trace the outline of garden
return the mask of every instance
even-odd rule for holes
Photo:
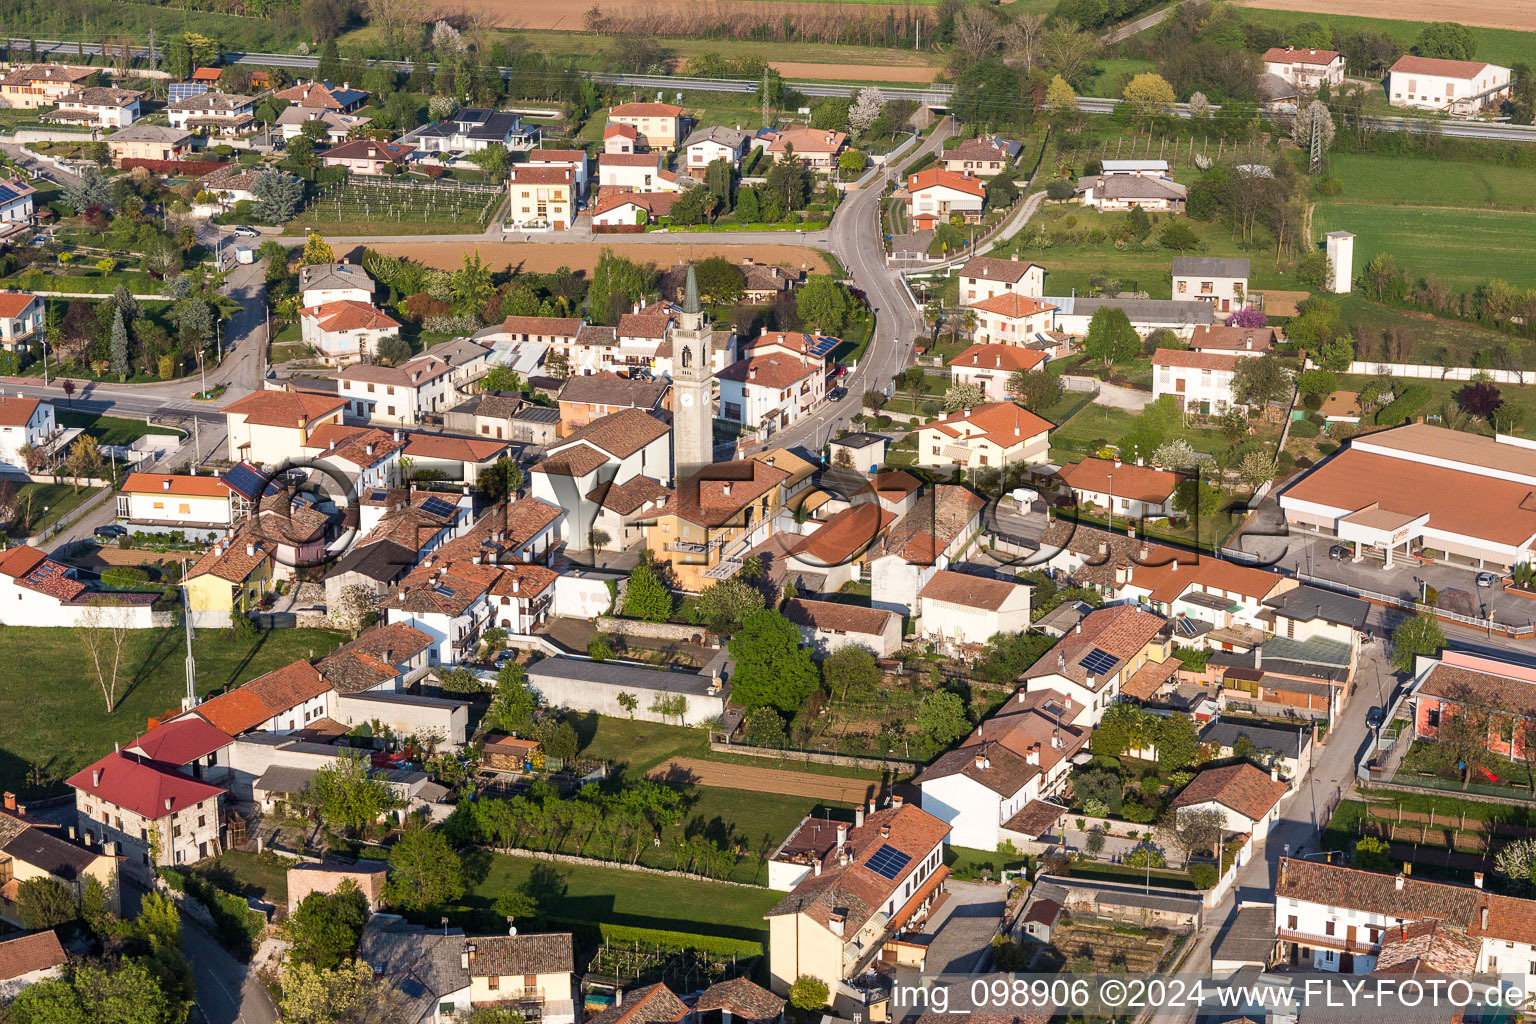
[[[371,181],[360,175],[347,180],[321,186],[296,218],[288,223],[284,233],[294,235],[316,232],[344,236],[394,234],[470,233],[470,229],[484,230],[505,194],[504,188],[491,184],[386,178]]]

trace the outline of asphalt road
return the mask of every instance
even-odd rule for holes
[[[236,961],[202,927],[183,916],[182,949],[193,968],[196,991],[195,1003],[208,1024],[276,1024],[279,1016],[268,992],[249,967]]]

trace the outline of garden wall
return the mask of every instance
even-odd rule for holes
[[[597,620],[597,625],[600,630],[619,636],[632,636],[692,643],[697,642],[708,644],[712,642],[711,634],[704,627],[671,623],[656,623],[601,615]]]
[[[893,758],[875,758],[788,749],[765,748],[736,744],[723,743],[711,740],[710,751],[737,754],[747,756],[813,763],[880,771],[896,766],[917,770],[924,763]]]
[[[760,889],[765,887],[756,885],[712,878],[707,876],[673,870],[654,868],[642,865],[535,850],[513,847],[509,848],[496,848],[497,852],[511,856],[581,866],[616,869],[648,874],[663,875],[671,877],[743,888]]]
[[[1486,370],[1469,367],[1443,367],[1438,365],[1394,363],[1366,361],[1352,361],[1346,371],[1347,374],[1372,376],[1383,373],[1396,377],[1431,380],[1468,381],[1484,375],[1494,383],[1522,385],[1536,381],[1536,374],[1531,371],[1491,369]],[[1317,365],[1309,359],[1306,366],[1312,368]]]

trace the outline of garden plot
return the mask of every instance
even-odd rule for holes
[[[355,179],[323,187],[300,216],[305,226],[332,225],[370,225],[378,229],[420,230],[424,226],[447,225],[485,227],[500,200],[502,189],[495,185],[458,182],[429,183],[412,180],[383,180],[371,182]]]
[[[1168,937],[1165,933],[1127,926],[1118,926],[1090,919],[1070,919],[1065,916],[1053,932],[1051,942],[1042,955],[1056,963],[1058,968],[1067,967],[1076,972],[1106,973],[1123,971],[1133,975],[1154,973],[1168,946]],[[1092,960],[1092,968],[1087,967],[1087,960]]]

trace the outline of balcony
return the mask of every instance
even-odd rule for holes
[[[1276,928],[1277,939],[1314,948],[1330,949],[1366,955],[1375,955],[1380,950],[1380,943],[1358,939],[1351,940],[1344,936],[1338,935],[1330,936],[1284,928]]]
[[[704,543],[685,541],[674,541],[664,546],[667,551],[689,554],[707,554],[712,551],[722,548],[727,542],[729,538],[722,538],[712,539]]]

